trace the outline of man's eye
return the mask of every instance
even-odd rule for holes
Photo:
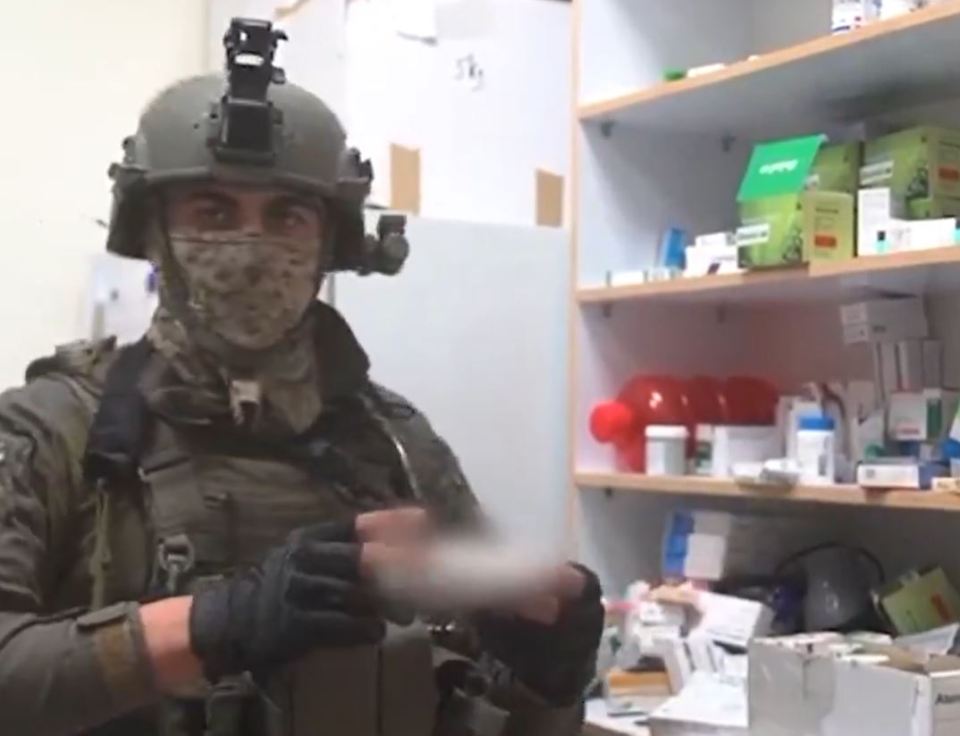
[[[229,224],[230,218],[229,213],[225,208],[216,206],[202,207],[197,211],[197,215],[200,220],[207,224],[224,226]]]
[[[279,220],[284,229],[290,230],[302,228],[309,224],[306,214],[298,208],[285,208],[279,214]]]
[[[306,218],[299,212],[291,210],[285,214],[284,219],[285,225],[289,227],[298,227],[306,224]]]

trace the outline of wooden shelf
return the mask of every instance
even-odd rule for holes
[[[928,491],[870,491],[854,485],[798,486],[788,489],[742,485],[730,480],[685,476],[671,476],[657,477],[625,473],[578,472],[574,475],[577,486],[584,489],[612,489],[637,493],[690,496],[711,496],[721,498],[758,499],[788,502],[902,509],[960,512],[960,494]]]
[[[936,293],[960,288],[960,245],[941,248],[867,257],[835,262],[818,262],[802,267],[724,275],[687,278],[633,285],[584,287],[577,290],[577,301],[582,304],[608,304],[620,301],[652,299],[668,302],[720,302],[729,300],[767,302],[810,302],[867,292],[910,294]]]
[[[578,106],[580,121],[613,121],[631,126],[718,134],[761,132],[766,137],[797,130],[814,129],[828,121],[848,121],[872,116],[894,105],[898,108],[956,95],[956,70],[960,64],[960,2],[949,2],[886,21],[880,21],[848,34],[824,37],[727,65],[722,70],[674,82],[667,82]]]

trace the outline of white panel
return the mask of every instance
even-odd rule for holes
[[[398,35],[395,14],[388,2],[350,4],[347,31],[347,125],[352,142],[372,159],[377,176],[374,186],[374,202],[390,202],[390,143],[421,149],[421,215],[431,217],[532,225],[535,220],[535,169],[541,168],[567,176],[569,158],[571,78],[570,5],[549,0],[487,0],[488,13],[472,35],[457,31],[430,44]],[[448,5],[439,33],[449,29],[449,13],[459,9]],[[465,72],[473,65],[482,78],[473,80]]]
[[[671,68],[685,68],[711,63],[732,61],[746,56],[752,28],[751,0],[580,0],[581,10],[580,52],[581,58],[580,103],[586,102],[649,86],[661,80],[664,72]]]
[[[481,225],[413,218],[407,228],[413,251],[405,270],[396,278],[337,276],[335,300],[371,356],[374,379],[402,393],[423,409],[460,457],[465,470],[482,502],[506,530],[543,544],[555,545],[561,540],[567,504],[566,327],[568,272],[567,236],[560,230]]]

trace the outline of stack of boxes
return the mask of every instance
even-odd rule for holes
[[[835,34],[849,32],[868,25],[879,20],[886,20],[921,9],[928,6],[936,5],[951,0],[833,0],[832,6],[831,31]]]
[[[815,260],[848,259],[854,257],[854,195],[860,163],[858,143],[824,147],[825,136],[816,135],[758,145],[753,152],[737,196],[741,224],[737,231],[740,265],[744,268],[760,268],[799,264]]]
[[[779,267],[825,260],[840,260],[893,252],[947,246],[957,241],[956,217],[960,215],[960,131],[930,126],[920,126],[875,138],[862,145],[858,142],[827,145],[825,136],[817,135],[765,143],[755,146],[737,195],[740,225],[736,232],[739,265],[746,269]]]
[[[673,512],[667,521],[663,546],[662,570],[664,578],[711,582],[738,575],[773,573],[773,564],[815,541],[824,530],[816,524],[806,519],[784,516],[737,514],[699,510]],[[767,563],[772,567],[763,567]]]
[[[857,481],[862,486],[886,488],[896,487],[913,488],[928,487],[935,476],[946,473],[942,447],[957,405],[957,393],[942,387],[942,346],[939,341],[928,339],[928,323],[922,299],[915,296],[870,300],[842,306],[840,312],[844,340],[847,345],[865,344],[872,353],[879,410],[859,426],[855,444],[863,461],[858,470]]]
[[[757,639],[751,642],[749,653],[749,720],[751,733],[784,736],[805,736],[809,734],[891,736],[943,736],[960,733],[960,657],[939,655],[922,655],[881,642],[863,641],[863,636],[826,633],[814,633],[775,639]]]
[[[859,256],[943,246],[955,242],[956,219],[960,212],[960,131],[928,126],[923,126],[890,134],[868,142],[864,146],[864,159],[860,174],[858,226]]]

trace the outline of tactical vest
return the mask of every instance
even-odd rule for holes
[[[326,410],[312,429],[294,441],[273,445],[248,441],[231,426],[173,424],[150,413],[138,389],[138,381],[151,353],[145,341],[122,350],[109,370],[102,400],[92,426],[85,461],[85,475],[97,488],[96,544],[92,560],[93,608],[124,600],[149,600],[181,593],[260,560],[294,528],[363,511],[421,502],[417,476],[398,433],[391,430],[390,407],[384,406],[372,384]],[[247,677],[231,678],[215,685],[199,684],[113,733],[149,733],[165,736],[424,736],[435,734],[498,734],[507,715],[489,704],[441,696],[435,679],[436,657],[426,626],[418,622],[408,626],[392,625],[382,645],[306,653],[302,660],[278,672],[265,683],[254,683]],[[452,719],[451,710],[464,712]]]

